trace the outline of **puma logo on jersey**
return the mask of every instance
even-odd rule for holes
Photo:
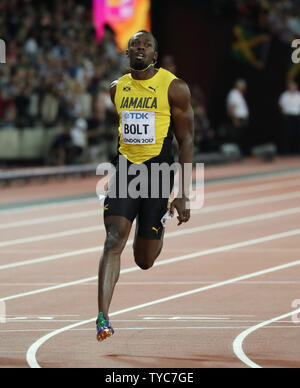
[[[104,211],[108,211],[109,209],[109,204],[108,204],[104,206]]]
[[[161,228],[158,228],[158,229],[154,227],[151,229],[157,233],[157,236]]]
[[[150,86],[149,85],[149,89],[153,90],[156,94],[156,90],[158,89],[158,87],[154,88]]]

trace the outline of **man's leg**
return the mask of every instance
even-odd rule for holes
[[[105,224],[107,236],[105,242],[103,254],[100,261],[99,269],[98,300],[99,312],[102,312],[105,318],[109,319],[108,313],[115,286],[119,278],[120,272],[120,257],[126,245],[133,223],[124,217],[114,216],[105,217]]]
[[[134,255],[136,264],[143,270],[147,270],[151,268],[161,252],[163,247],[164,236],[165,230],[161,222],[162,217],[166,214],[168,207],[168,199],[146,199],[142,201],[142,206],[136,221],[136,232],[134,244]]]
[[[163,248],[163,244],[164,230],[160,240],[148,240],[138,236],[136,236],[134,246],[134,255],[136,264],[143,270],[147,270],[152,267],[155,261],[159,256]]]

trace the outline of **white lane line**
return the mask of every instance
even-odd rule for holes
[[[285,187],[283,188],[292,187],[296,187],[300,185],[300,181],[299,180],[297,181],[293,180],[293,181],[282,182],[265,184],[248,186],[243,188],[231,189],[220,191],[216,191],[205,194],[205,198],[211,199],[229,196],[235,195],[246,194],[256,193],[269,190],[280,188]]]
[[[79,322],[79,320],[53,320],[50,318],[45,318],[36,320],[32,320],[26,319],[26,317],[23,318],[25,319],[8,319],[6,320],[6,324],[21,324],[23,325],[27,323],[36,323],[47,324],[52,323],[54,324],[60,322],[60,323],[64,323]]]
[[[140,323],[145,324],[145,321],[155,324],[160,323],[170,323],[170,321],[175,324],[179,324],[183,322],[187,322],[191,323],[191,321],[196,322],[212,323],[213,324],[221,322],[223,324],[228,324],[241,323],[246,324],[261,323],[261,321],[255,320],[233,320],[229,318],[209,318],[189,319],[181,318],[177,320],[172,318],[164,319],[154,319],[150,316],[148,320],[146,316],[146,318],[142,320],[122,320],[118,319],[114,320],[114,323],[119,322],[123,323],[134,322],[135,324]],[[26,319],[25,316],[23,320],[22,316],[19,320],[15,319],[16,320],[7,320],[5,324],[14,324],[14,326],[18,324],[24,325],[27,323],[31,323],[33,322],[43,324],[41,325],[52,323],[54,324],[58,322],[74,323],[83,321],[81,320],[83,319],[69,320],[44,319],[32,320]],[[280,321],[283,323],[291,325],[291,321]],[[300,325],[297,326],[300,328]],[[249,328],[249,326],[246,327]]]
[[[63,202],[39,204],[29,205],[25,207],[10,209],[4,210],[0,210],[0,216],[2,215],[9,214],[30,213],[33,211],[40,211],[46,209],[46,210],[51,209],[55,209],[63,207],[72,207],[72,206],[80,204],[80,205],[85,204],[92,204],[92,203],[96,204],[99,202],[95,194],[95,198],[81,199],[77,199]]]
[[[253,216],[245,217],[233,220],[215,223],[193,228],[185,229],[178,231],[166,233],[165,238],[171,238],[196,233],[230,227],[244,224],[254,222],[262,221],[295,214],[300,212],[300,207],[296,208],[288,209],[280,211]],[[68,258],[70,257],[99,252],[103,249],[103,245],[96,247],[57,254],[35,259],[22,261],[18,261],[13,263],[1,265],[0,270],[4,270],[23,266],[41,263]],[[133,240],[128,240],[127,247],[131,246],[133,244]]]
[[[234,320],[222,318],[218,319],[216,318],[214,319],[193,319],[195,320],[187,319],[180,319],[180,322],[177,322],[174,318],[174,320],[170,319],[166,320],[160,319],[151,320],[153,319],[145,320],[114,320],[114,322],[133,322],[137,323],[142,322],[145,324],[145,321],[153,323],[170,323],[171,320],[174,324],[178,323],[179,324],[184,322],[193,323],[190,321],[197,322],[202,322],[206,324],[213,324],[218,323],[227,324],[236,324],[236,323],[248,325],[246,328],[249,328],[249,324],[257,323],[262,321]],[[38,323],[42,325],[51,323],[55,325],[57,323],[74,323],[83,321],[81,320],[55,320],[47,319],[33,320],[21,319],[19,320],[7,320],[6,325],[10,324],[15,326],[18,325],[24,325],[32,323]],[[288,324],[291,322],[286,321],[281,322]],[[298,327],[300,328],[299,324]]]
[[[206,284],[212,284],[216,282],[218,280],[204,281],[171,281],[165,280],[167,281],[155,282],[146,282],[148,281],[142,282],[128,282],[122,281],[118,282],[118,285],[130,286],[135,285],[167,285],[165,286],[174,285],[183,285]],[[291,285],[300,284],[300,280],[296,281],[250,281],[242,282],[239,284],[250,285]],[[98,285],[97,284],[97,283],[89,283],[89,285],[94,286]],[[6,286],[7,286],[11,285],[7,283]],[[40,284],[43,285],[50,285],[48,284]],[[30,285],[35,285],[33,284],[27,284]],[[18,286],[18,284],[15,285]]]
[[[234,278],[211,285],[176,294],[170,296],[127,308],[118,311],[110,314],[110,317],[112,317],[133,311],[170,301],[180,298],[193,295],[210,290],[233,284],[245,280],[272,273],[300,265],[300,260],[299,260],[279,266],[269,268]],[[62,333],[80,326],[94,322],[96,318],[94,318],[87,320],[61,328],[49,333],[45,336],[39,339],[31,345],[27,352],[26,357],[27,362],[31,368],[40,368],[36,358],[37,352],[41,346],[50,339]],[[223,252],[228,250],[228,247],[223,247]],[[299,229],[297,233],[300,233]]]
[[[31,282],[29,283],[2,283],[1,282],[0,287],[10,287],[8,286],[14,287],[33,286],[47,286],[60,284],[58,282],[52,283],[37,283]]]
[[[213,186],[223,185],[228,183],[230,184],[242,182],[256,182],[273,180],[277,178],[287,178],[288,181],[294,177],[299,177],[299,166],[297,171],[289,171],[291,172],[285,171],[257,171],[259,170],[245,172],[241,174],[238,174],[229,178],[229,180],[227,176],[219,177],[221,176],[213,177],[211,178],[215,180],[205,182],[206,185]],[[258,174],[263,174],[259,176],[253,174]]]
[[[167,327],[165,326],[163,327],[138,327],[134,328],[129,327],[123,328],[125,327],[114,327],[114,329],[118,331],[125,330],[167,330],[215,330],[242,330],[247,328],[247,326],[187,326],[181,327],[171,326]],[[52,328],[45,328],[43,329],[12,329],[0,330],[0,333],[26,332],[30,332],[37,333],[39,332],[46,333],[54,329]],[[294,326],[296,327],[285,325],[277,326],[266,327],[262,328],[266,330],[275,329],[300,329],[300,326]],[[84,332],[86,331],[91,332],[95,332],[95,328],[91,328],[75,329],[77,328],[68,330],[71,332]],[[25,349],[24,351],[21,353],[25,353]],[[4,350],[3,353],[7,353]]]
[[[0,271],[3,270],[20,267],[35,264],[47,262],[55,260],[63,259],[75,256],[86,255],[92,253],[100,252],[103,247],[104,246],[98,246],[100,247],[95,247],[87,249],[78,250],[64,253],[62,253],[55,255],[48,256],[36,259],[22,261],[16,262],[9,264],[7,264],[0,266]]]
[[[272,203],[282,201],[293,199],[300,198],[300,192],[298,191],[299,192],[294,192],[286,194],[277,195],[266,197],[257,198],[249,200],[237,201],[231,203],[227,203],[220,205],[208,206],[198,210],[193,210],[193,214],[198,214],[209,213],[221,210],[227,210],[250,206],[252,205],[256,205],[268,203]]]
[[[159,266],[166,265],[173,263],[201,257],[213,254],[226,252],[231,250],[250,246],[258,244],[272,241],[284,238],[296,236],[300,234],[300,229],[296,229],[291,231],[278,234],[269,235],[264,237],[233,244],[211,249],[173,258],[162,260],[155,263],[155,266]],[[0,299],[0,301],[7,301],[43,293],[64,288],[78,285],[97,280],[97,276],[93,276],[95,277],[91,277],[71,282],[61,284],[54,286],[23,293],[18,294],[6,297]],[[124,274],[139,271],[139,268],[137,266],[121,270],[121,274]],[[296,261],[286,267],[286,268],[297,265],[300,261]],[[214,285],[210,285],[206,287],[214,287]]]
[[[210,316],[221,317],[237,317],[242,318],[240,317],[248,318],[255,317],[255,315],[250,315],[232,314],[209,314]],[[172,317],[175,315],[162,314],[164,315],[158,314],[160,315],[151,314],[151,317]],[[146,314],[140,314],[137,316],[142,317],[149,317],[149,314],[145,315]],[[196,316],[200,316],[198,315],[192,315],[192,314],[188,316],[191,317]],[[219,282],[214,282],[214,284],[217,283]]]
[[[40,211],[44,209],[48,209],[64,207],[70,207],[79,204],[90,204],[95,203],[95,204],[99,203],[95,194],[95,198],[79,199],[75,199],[68,201],[64,202],[40,204],[36,204],[14,209],[0,210],[0,216],[3,214],[15,214],[26,213],[34,211]],[[271,171],[270,175],[262,176],[245,176],[244,179],[239,178],[239,180],[244,181],[248,181],[252,183],[257,182],[256,185],[261,186],[258,182],[264,182],[278,178],[284,177],[285,178],[283,182],[279,182],[286,187],[288,181],[299,178],[299,172],[295,171],[280,171],[276,173]],[[219,185],[228,185],[237,182],[237,178],[233,177],[233,179],[231,180],[211,182],[207,182],[206,185],[211,187],[215,187]]]
[[[69,214],[66,214],[58,216],[53,216],[37,218],[31,219],[0,224],[0,230],[3,229],[7,229],[36,225],[55,222],[71,220],[92,217],[101,215],[101,211],[100,206],[98,210],[94,210]]]
[[[95,204],[99,203],[95,194],[95,198],[88,198],[84,199],[80,198],[71,200],[69,201],[53,203],[37,204],[29,205],[25,207],[4,210],[0,210],[0,217],[3,213],[3,215],[8,214],[12,215],[13,214],[30,213],[34,211],[41,211],[45,209],[55,209],[65,207],[71,207],[80,204]],[[243,178],[238,178],[238,180],[243,181],[247,181],[252,183],[257,182],[255,183],[258,187],[261,186],[260,182],[265,182],[269,180],[273,180],[276,178],[282,178],[280,177],[288,178],[281,182],[282,185],[287,186],[289,181],[293,179],[297,179],[299,176],[299,172],[295,171],[278,171],[272,172],[271,170],[270,175],[262,176],[246,176]],[[230,180],[211,182],[207,182],[206,185],[211,187],[215,187],[219,185],[228,185],[237,182],[237,178],[235,176]],[[226,192],[226,190],[223,191]]]
[[[98,210],[94,210],[74,213],[72,214],[56,216],[51,216],[24,220],[0,224],[0,230],[5,229],[16,228],[31,225],[36,225],[61,221],[68,220],[85,218],[90,217],[97,216],[101,211],[100,206]],[[235,195],[251,193],[255,193],[278,188],[282,188],[283,183],[279,183],[256,185],[252,186],[238,189],[232,189],[209,193],[205,194],[205,199],[211,199]],[[300,186],[300,181],[294,181],[290,182],[284,182],[284,188],[291,187]],[[84,204],[85,203],[93,203],[97,204],[97,198],[96,198],[92,200],[85,200]],[[0,211],[0,217],[3,212]],[[54,206],[55,208],[58,206]]]
[[[208,284],[213,284],[217,282],[217,280],[205,281],[172,281],[164,280],[166,281],[152,282],[131,282],[119,281],[118,284],[120,286],[130,286],[135,285],[139,286],[150,285],[160,285],[164,286],[175,285],[185,285]],[[300,284],[300,280],[296,281],[250,281],[240,282],[240,285],[296,285]],[[37,283],[31,282],[33,283],[0,283],[0,287],[23,287],[28,286],[32,287],[34,286],[39,287],[44,286],[50,286],[59,285],[59,282],[51,283]],[[96,282],[90,282],[84,286],[91,286],[95,287],[99,284]]]
[[[259,324],[250,328],[248,328],[243,332],[234,340],[233,345],[233,349],[235,354],[243,363],[252,368],[259,368],[261,369],[262,367],[255,363],[246,356],[243,349],[243,344],[246,338],[252,333],[260,329],[270,325],[275,322],[277,322],[292,316],[294,315],[298,315],[300,313],[300,309],[294,311],[266,321]],[[293,326],[299,327],[299,325],[295,325]]]
[[[122,330],[156,330],[160,329],[173,330],[182,330],[186,329],[191,330],[226,330],[224,329],[231,330],[239,330],[248,328],[245,326],[204,326],[176,327],[173,326],[169,327],[151,327],[129,328],[122,328],[114,327],[114,329],[119,331]],[[12,329],[0,330],[0,333],[26,332],[31,332],[36,333],[37,332],[47,333],[54,328],[49,329],[43,328],[45,329]],[[300,329],[300,326],[294,326],[280,326],[264,327],[264,329],[296,329],[294,328]],[[68,331],[74,332],[78,331],[79,332],[89,331],[90,332],[95,332],[95,328],[78,329],[71,329]],[[21,353],[25,353],[25,349],[24,351]]]
[[[59,238],[68,237],[81,234],[96,232],[105,229],[104,225],[100,224],[99,226],[95,226],[84,228],[76,229],[48,234],[38,235],[37,236],[24,238],[0,242],[0,248],[18,245],[22,244],[39,242]],[[226,210],[249,206],[257,204],[271,203],[290,199],[300,198],[300,192],[295,192],[287,194],[267,197],[264,197],[256,199],[243,201],[224,204],[222,205],[208,206],[200,210],[193,211],[194,216],[195,215],[214,212],[222,210]],[[182,234],[181,232],[178,232],[178,236]],[[295,208],[296,213],[299,208]]]
[[[19,239],[6,241],[4,242],[0,242],[0,248],[9,246],[13,246],[23,244],[39,242],[48,240],[53,239],[68,237],[77,235],[82,234],[90,233],[105,230],[105,226],[103,225],[102,225],[76,229],[75,229],[62,232],[58,232],[49,234],[47,234],[31,237]]]
[[[143,327],[129,328],[131,327],[121,328],[115,327],[115,330],[161,330],[159,329],[166,330],[182,330],[187,329],[191,330],[216,329],[220,330],[224,329],[235,330],[240,329],[244,329],[247,327],[245,326],[185,326],[181,327],[177,326],[171,326],[167,327],[166,326],[162,327]],[[279,326],[265,327],[265,329],[291,329],[289,328],[296,329],[294,328],[300,329],[300,326],[292,327],[294,326],[283,325],[285,326]],[[75,331],[95,331],[95,328],[91,328],[89,329],[72,329]]]
[[[262,321],[260,320],[238,319],[232,319],[229,317],[192,317],[188,318],[184,317],[172,317],[161,319],[163,318],[155,317],[151,317],[153,316],[147,317],[147,316],[142,319],[138,320],[138,319],[133,320],[115,319],[114,318],[114,322],[144,322],[145,324],[145,320],[149,322],[149,321],[153,323],[160,322],[168,322],[172,321],[174,323],[178,323],[188,321],[186,322],[195,321],[211,321],[211,323],[215,323],[217,321],[225,321],[222,323],[255,323],[259,323]],[[290,322],[292,321],[283,321],[282,319],[281,323],[293,324]],[[297,326],[300,327],[300,325]]]

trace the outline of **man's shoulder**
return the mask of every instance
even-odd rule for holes
[[[229,91],[229,95],[240,95],[240,92],[236,89],[234,88]]]
[[[191,93],[188,84],[183,80],[178,78],[174,78],[171,82],[169,86],[168,93],[169,103],[172,108],[172,106],[176,106],[187,107],[190,103],[191,105]]]
[[[289,92],[288,91],[284,91],[281,95],[282,98],[285,97],[289,96]]]
[[[165,77],[168,77],[174,79],[178,79],[177,76],[168,70],[162,67],[160,67],[159,70],[160,74]]]

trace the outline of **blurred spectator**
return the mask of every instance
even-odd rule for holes
[[[24,128],[29,125],[29,109],[30,99],[29,90],[24,86],[20,86],[16,91],[15,98],[15,102],[17,117],[17,121],[16,123],[19,128]]]
[[[71,130],[71,139],[72,143],[71,150],[71,158],[73,163],[79,162],[81,157],[82,157],[88,143],[87,140],[87,131],[88,125],[86,120],[82,118],[78,119],[77,119],[74,125]]]
[[[4,100],[2,91],[0,88],[0,120],[3,120],[4,116]]]
[[[283,116],[283,153],[286,155],[290,155],[294,153],[300,154],[300,94],[299,89],[297,83],[293,81],[289,81],[287,85],[287,89],[280,97],[279,101],[279,105],[281,112]]]
[[[299,0],[213,0],[214,7],[217,14],[225,14],[232,18],[238,19],[238,23],[253,30],[258,31],[270,32],[275,35],[277,35],[280,40],[288,44],[295,36],[300,34],[300,5]]]
[[[91,161],[110,159],[115,158],[117,150],[118,133],[117,129],[118,125],[118,116],[115,108],[112,103],[109,91],[109,83],[103,81],[100,85],[95,102],[93,112],[93,117],[88,122],[88,138],[90,155]]]
[[[247,88],[247,84],[245,80],[240,79],[236,81],[234,88],[230,92],[227,97],[227,111],[230,118],[232,126],[229,134],[229,141],[237,144],[240,148],[243,154],[247,151],[246,136],[249,123],[249,111],[247,103],[244,95],[245,95]]]
[[[299,9],[300,3],[296,0],[283,0],[271,1],[269,0],[265,2],[268,8],[269,13],[268,18],[268,24],[270,29],[272,33],[276,34],[285,43],[289,44],[296,34],[300,34],[300,20]]]
[[[93,108],[101,82],[115,79],[126,72],[124,57],[117,49],[113,31],[107,25],[104,38],[100,45],[96,44],[90,4],[80,5],[74,0],[46,2],[40,2],[36,0],[1,0],[0,7],[0,26],[1,38],[7,41],[7,63],[0,66],[0,85],[1,93],[0,104],[2,111],[0,115],[0,127],[34,127],[42,124],[48,127],[56,126],[68,120],[76,120],[80,118],[90,120],[93,115]]]
[[[59,107],[59,100],[58,100],[55,88],[52,85],[47,91],[41,103],[41,118],[43,123],[46,127],[50,127],[55,125],[57,122]]]
[[[211,152],[216,150],[217,144],[215,132],[212,128],[207,114],[206,99],[203,90],[198,86],[194,86],[191,88],[192,96],[192,104],[194,112],[195,122],[195,143],[196,151],[201,152]]]
[[[55,166],[63,166],[67,164],[69,164],[69,151],[71,147],[71,129],[70,125],[66,124],[64,128],[63,132],[54,138],[53,142],[50,148],[48,157],[47,164]]]
[[[87,124],[86,120],[82,119],[77,119],[75,123],[69,122],[64,123],[64,128],[63,132],[56,136],[53,141],[49,151],[48,159],[48,163],[55,166],[63,166],[69,164],[73,164],[80,163],[83,157],[87,147]]]

